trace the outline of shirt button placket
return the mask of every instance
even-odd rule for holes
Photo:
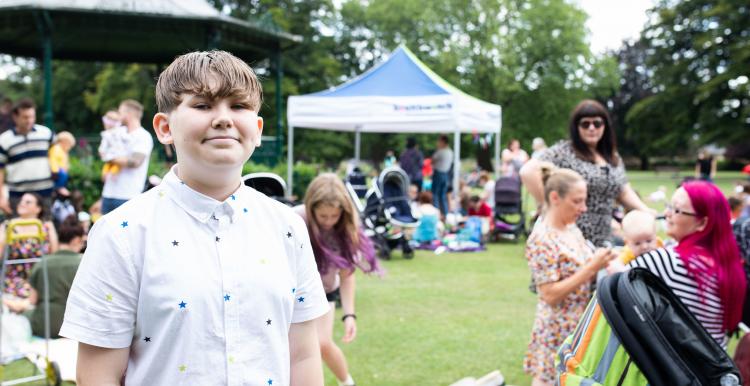
[[[237,306],[238,302],[237,295],[233,290],[236,286],[233,273],[236,269],[236,262],[234,258],[235,253],[232,253],[231,241],[227,237],[230,220],[225,214],[217,215],[218,221],[215,237],[216,246],[222,272],[224,311],[225,349],[227,373],[227,381],[229,385],[235,384],[241,380],[238,373],[235,343],[237,342],[239,332],[236,325]]]

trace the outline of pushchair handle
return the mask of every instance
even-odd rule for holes
[[[9,221],[6,227],[6,243],[10,243],[22,239],[35,238],[39,240],[43,240],[45,239],[43,223],[38,219],[14,219]],[[20,232],[16,232],[17,229],[22,231]]]

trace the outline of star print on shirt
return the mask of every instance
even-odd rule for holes
[[[215,239],[216,242],[219,242],[220,241],[220,237],[216,236]]]
[[[292,293],[294,294],[296,292],[296,288],[292,288]]]
[[[180,372],[185,372],[187,368],[187,366],[183,364],[184,365],[180,365],[178,368]]]
[[[305,298],[301,296],[297,299],[300,303],[304,302],[304,300]]]
[[[105,297],[108,302],[112,302],[113,300],[113,295],[111,294],[106,294],[106,296]]]
[[[268,385],[272,385],[273,384],[273,380],[272,379],[268,379],[267,383]]]
[[[287,232],[286,236],[288,237],[286,238],[290,238],[292,237],[292,233],[291,232]]]
[[[243,208],[243,212],[246,213],[248,213],[248,209],[247,208]]]
[[[182,300],[179,304],[179,308],[184,309],[186,308],[187,303],[183,301]]]
[[[165,196],[165,192],[163,191],[159,191],[158,194],[160,198],[163,198]]]
[[[230,196],[231,200],[236,200],[236,196],[234,195],[232,195]]]
[[[148,336],[143,339],[145,342],[151,342],[151,337],[148,337]]]
[[[179,246],[179,242],[175,240],[173,240],[172,243],[173,246]]]
[[[227,301],[231,300],[230,299],[230,295],[229,294],[225,294],[224,296],[224,300]]]
[[[266,320],[266,325],[269,326],[272,324],[272,320],[271,319],[267,319],[269,320]]]
[[[128,225],[128,221],[124,221],[120,224],[122,228],[126,228]]]

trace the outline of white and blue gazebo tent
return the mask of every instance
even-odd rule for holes
[[[454,195],[458,192],[460,149],[460,134],[465,133],[495,134],[495,164],[499,166],[499,143],[502,124],[501,119],[501,106],[482,101],[463,92],[450,84],[431,70],[404,46],[400,46],[389,58],[354,79],[331,89],[310,94],[289,97],[287,108],[288,132],[288,165],[287,172],[288,192],[292,191],[294,127],[355,132],[355,160],[360,158],[360,133],[454,133],[454,174],[453,179]]]

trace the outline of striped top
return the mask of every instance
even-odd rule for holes
[[[628,267],[641,267],[647,269],[661,278],[687,307],[713,338],[726,350],[728,339],[722,327],[723,317],[723,309],[719,295],[719,289],[717,279],[712,276],[705,281],[705,287],[700,289],[697,283],[688,272],[677,252],[671,247],[654,250],[638,257],[630,263]]]
[[[40,125],[34,125],[29,133],[23,135],[17,134],[14,127],[0,134],[0,169],[5,169],[5,181],[11,195],[19,195],[26,192],[36,192],[44,196],[49,196],[54,185],[48,158],[48,151],[55,139],[54,133],[47,127]]]

